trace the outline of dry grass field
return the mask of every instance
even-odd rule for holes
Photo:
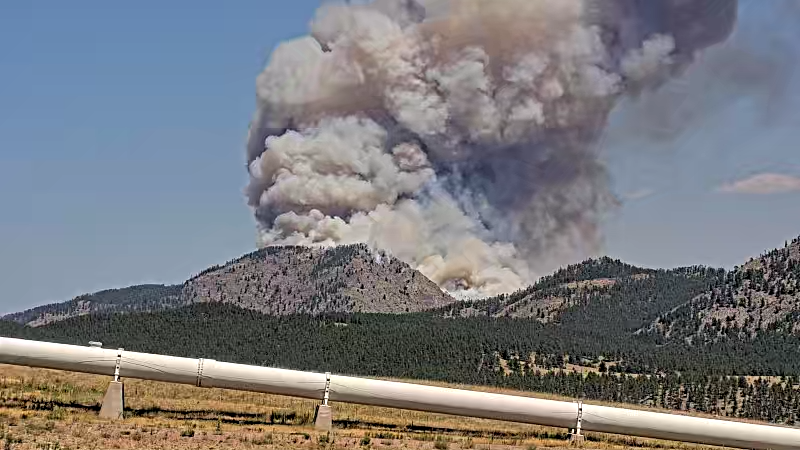
[[[564,448],[569,446],[566,430],[519,424],[346,404],[334,404],[334,432],[330,434],[315,431],[312,422],[316,402],[279,396],[213,389],[125,379],[126,399],[125,421],[109,422],[96,417],[109,377],[0,365],[0,450],[43,449],[317,449],[483,449],[487,450]],[[589,433],[585,448],[609,449],[646,448],[702,450],[704,446]],[[512,392],[487,388],[474,388],[497,392]],[[513,392],[523,396],[530,393]]]

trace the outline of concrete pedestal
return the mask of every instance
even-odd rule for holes
[[[585,436],[581,434],[570,434],[569,441],[571,445],[571,446],[578,447],[582,447],[585,443]]]
[[[99,416],[100,418],[110,420],[119,420],[123,419],[124,405],[124,386],[122,382],[116,381],[111,381],[103,400]]]
[[[318,405],[316,409],[315,420],[315,429],[328,432],[332,431],[332,410],[330,406],[324,405]]]

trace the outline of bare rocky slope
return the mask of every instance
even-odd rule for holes
[[[104,291],[80,296],[66,302],[47,305],[8,315],[1,319],[32,326],[41,326],[73,317],[96,313],[141,312],[165,310],[196,303],[221,302],[273,315],[304,313],[318,314],[336,312],[400,313],[415,312],[442,307],[455,300],[423,275],[399,260],[371,250],[365,244],[332,248],[272,247],[254,252],[220,266],[213,266],[179,286],[142,285]]]

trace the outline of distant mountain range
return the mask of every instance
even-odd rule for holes
[[[78,296],[70,301],[42,306],[17,313],[6,315],[3,319],[34,327],[92,313],[120,313],[158,311],[199,303],[214,302],[224,303],[273,315],[341,313],[409,313],[437,308],[456,301],[423,275],[397,259],[359,244],[332,248],[317,248],[293,246],[265,248],[220,265],[210,267],[180,285],[139,285]]]
[[[106,347],[313,371],[491,385],[606,401],[623,402],[793,424],[800,422],[800,237],[728,271],[698,266],[667,270],[639,268],[614,259],[599,258],[568,266],[521,291],[482,300],[457,301],[408,265],[361,245],[332,248],[277,247],[265,249],[208,269],[179,286],[144,285],[81,296],[70,301],[9,315],[0,321],[0,335],[82,345],[99,340]]]
[[[178,307],[183,305],[181,298],[181,286],[149,285],[138,285],[125,288],[106,290],[90,294],[84,294],[66,302],[50,304],[37,307],[20,312],[6,315],[1,319],[35,327],[45,325],[78,316],[96,313],[107,312],[113,313],[122,312],[154,311]]]
[[[479,301],[453,303],[442,310],[446,317],[491,316],[535,319],[543,323],[559,323],[564,314],[585,313],[591,305],[607,303],[609,299],[631,286],[638,287],[625,307],[613,312],[633,324],[648,316],[654,319],[645,326],[631,331],[637,334],[652,334],[668,339],[713,343],[723,336],[746,340],[755,338],[759,333],[770,332],[800,335],[800,237],[777,249],[771,250],[729,271],[698,266],[668,270],[655,270],[636,267],[608,258],[597,259],[570,266],[526,289],[513,294]],[[696,285],[707,285],[702,291],[688,298],[674,294]],[[586,327],[592,327],[593,317],[586,316]]]
[[[179,341],[158,337],[167,332],[157,325],[165,320],[194,322],[225,311],[230,317],[216,319],[244,334],[261,335],[267,331],[252,328],[257,321],[265,326],[303,322],[359,322],[363,328],[345,327],[336,333],[366,332],[374,349],[379,343],[407,339],[406,333],[430,335],[430,352],[444,351],[434,333],[476,333],[482,336],[464,335],[447,352],[491,355],[489,366],[506,368],[510,360],[531,368],[573,366],[598,368],[601,362],[613,370],[638,373],[663,373],[671,371],[696,371],[720,373],[800,373],[800,238],[748,261],[731,271],[698,266],[667,270],[639,268],[611,258],[593,259],[564,268],[515,293],[481,300],[457,301],[421,274],[400,261],[362,245],[331,248],[270,247],[208,269],[178,286],[142,285],[81,296],[67,302],[39,307],[4,317],[0,324],[0,334],[39,337],[81,343],[87,339],[105,338],[131,349],[131,339],[146,348],[169,352]],[[302,341],[309,338],[311,331],[282,328],[284,336]],[[246,355],[264,354],[263,341],[242,344]],[[140,340],[150,323],[156,331],[145,341]],[[125,323],[139,324],[123,340]],[[215,339],[195,332],[193,339]],[[247,317],[246,323],[235,324],[235,318]],[[317,348],[308,351],[314,361]],[[349,368],[361,373],[357,364]],[[246,317],[235,311],[248,311]]]

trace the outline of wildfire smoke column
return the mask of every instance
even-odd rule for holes
[[[333,245],[364,242],[406,261],[452,293],[488,295],[516,290],[554,268],[598,253],[602,240],[599,224],[602,214],[618,204],[595,145],[619,97],[655,88],[687,67],[702,49],[727,39],[736,23],[736,0],[379,0],[365,4],[331,4],[321,7],[311,24],[311,35],[279,45],[257,80],[258,108],[252,120],[247,152],[250,181],[245,193],[259,223],[259,245]]]

